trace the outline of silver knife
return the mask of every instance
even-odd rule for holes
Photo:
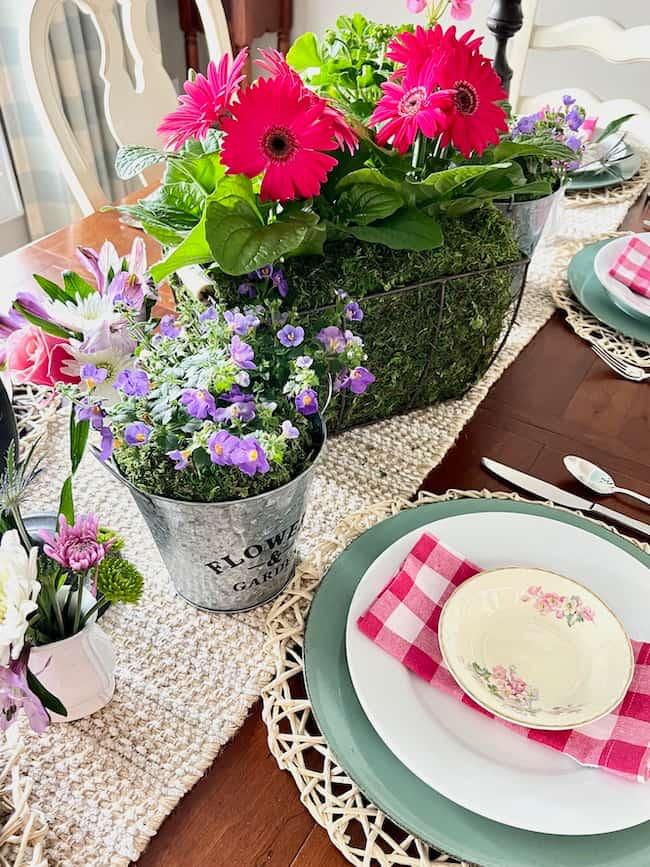
[[[482,466],[494,475],[527,492],[562,506],[580,511],[588,515],[602,517],[633,530],[650,538],[650,525],[599,504],[565,491],[558,487],[516,469],[507,466],[489,458],[483,457],[481,461]]]

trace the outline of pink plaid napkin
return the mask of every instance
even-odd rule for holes
[[[609,270],[610,275],[639,295],[650,298],[650,245],[634,235],[630,240]]]
[[[650,778],[650,643],[632,642],[636,665],[632,683],[626,696],[619,706],[604,718],[581,728],[558,731],[527,729],[496,718],[469,698],[457,684],[443,662],[437,635],[439,619],[444,604],[459,584],[483,570],[445,546],[431,535],[424,532],[397,572],[370,607],[358,620],[358,626],[363,633],[418,676],[522,736],[564,753],[583,765],[600,767],[634,781],[645,782]]]

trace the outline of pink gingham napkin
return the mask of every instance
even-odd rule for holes
[[[552,731],[529,729],[498,719],[478,705],[462,691],[444,664],[437,636],[440,614],[446,601],[463,581],[483,570],[461,555],[446,547],[430,534],[424,532],[397,572],[365,613],[358,620],[358,626],[364,634],[422,679],[521,735],[566,754],[582,765],[599,767],[638,782],[646,782],[650,777],[650,643],[632,642],[636,665],[630,688],[621,704],[605,717],[579,729]]]
[[[609,270],[610,275],[636,293],[650,299],[650,245],[634,235],[630,240]]]

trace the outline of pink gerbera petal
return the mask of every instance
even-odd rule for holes
[[[166,147],[177,151],[188,139],[204,139],[211,128],[219,125],[225,114],[229,109],[244,77],[243,70],[248,54],[247,49],[243,49],[232,63],[229,55],[224,55],[218,66],[212,61],[208,64],[207,78],[199,73],[193,81],[187,81],[184,85],[184,94],[178,97],[179,107],[165,117],[157,129],[157,133],[167,137]]]

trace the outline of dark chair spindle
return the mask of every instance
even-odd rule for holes
[[[514,36],[521,28],[523,24],[522,0],[494,0],[487,19],[488,27],[495,37],[496,43],[496,51],[493,65],[500,78],[505,91],[509,93],[510,84],[513,73],[512,69],[508,64],[506,51],[508,40]]]

